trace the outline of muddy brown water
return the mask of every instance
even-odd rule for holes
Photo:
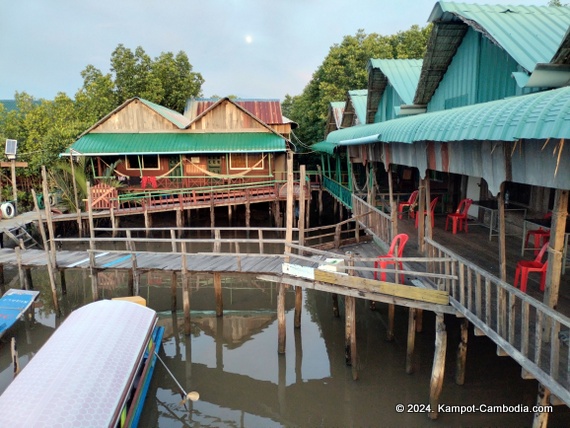
[[[448,340],[445,376],[440,404],[457,407],[440,413],[437,421],[431,421],[424,410],[429,401],[429,389],[435,338],[433,313],[424,312],[423,331],[417,334],[413,374],[406,374],[405,368],[408,314],[403,308],[396,308],[396,328],[394,341],[386,342],[387,306],[379,303],[373,311],[365,300],[357,300],[357,330],[358,380],[354,381],[352,368],[346,365],[344,347],[344,318],[342,300],[340,317],[333,316],[331,294],[309,290],[303,292],[301,329],[293,328],[294,290],[288,290],[286,300],[287,343],[284,356],[277,353],[277,286],[248,275],[223,276],[224,317],[215,317],[215,299],[211,274],[193,275],[191,301],[192,333],[187,336],[183,334],[181,290],[178,286],[178,313],[171,313],[170,273],[142,274],[140,293],[159,314],[159,323],[166,328],[160,356],[186,392],[195,391],[200,394],[200,400],[181,405],[181,393],[168,371],[157,361],[141,420],[140,427],[507,427],[526,427],[532,424],[534,414],[522,411],[535,405],[538,385],[535,380],[522,380],[520,367],[511,358],[496,356],[496,346],[487,337],[475,337],[470,330],[465,385],[455,385],[455,357],[459,336],[459,321],[454,317],[446,316]],[[0,344],[0,392],[4,391],[13,378],[9,341],[11,335],[17,338],[20,364],[24,367],[72,309],[91,302],[91,282],[86,272],[71,270],[66,273],[68,293],[59,300],[64,316],[55,316],[47,274],[43,268],[31,271],[34,287],[42,292],[34,310],[34,321],[18,322]],[[108,270],[99,279],[102,299],[127,295],[127,273]],[[570,410],[565,406],[557,406],[550,415],[549,427],[570,427]],[[15,269],[5,267],[6,286],[19,288],[18,277]],[[404,405],[404,413],[396,412],[397,405]],[[472,411],[473,405],[487,411]]]
[[[293,328],[294,292],[288,289],[286,301],[287,342],[285,355],[277,354],[276,285],[245,275],[223,278],[224,317],[216,318],[212,279],[206,274],[194,277],[192,284],[192,333],[188,337],[183,334],[182,313],[170,313],[170,275],[162,273],[142,276],[141,295],[147,299],[148,305],[159,312],[159,323],[166,328],[160,355],[186,392],[196,391],[201,395],[198,401],[180,405],[181,395],[176,383],[164,367],[158,361],[143,411],[141,427],[426,427],[523,427],[532,425],[533,413],[516,413],[517,407],[535,405],[537,381],[520,379],[520,368],[511,358],[496,356],[496,348],[490,340],[470,334],[465,385],[459,386],[454,383],[455,352],[458,342],[459,324],[454,317],[445,317],[449,337],[446,367],[441,403],[450,406],[507,406],[506,412],[440,413],[438,421],[430,421],[425,412],[416,412],[429,402],[429,387],[435,337],[433,314],[424,313],[424,329],[416,337],[415,374],[405,373],[407,312],[401,308],[396,310],[396,333],[394,342],[386,342],[387,306],[379,304],[374,312],[364,300],[357,301],[358,380],[352,380],[352,369],[346,365],[344,351],[344,322],[342,310],[339,319],[333,316],[331,295],[316,291],[304,291],[301,329]],[[10,331],[17,339],[21,365],[24,367],[63,319],[55,316],[45,273],[39,270],[32,273],[34,284],[41,292],[33,322],[20,322]],[[61,299],[64,314],[90,301],[90,282],[84,272],[68,271],[68,294]],[[104,298],[127,295],[126,274],[119,272],[108,272],[103,291]],[[0,393],[8,386],[12,378],[9,343],[6,337],[0,345]],[[570,413],[566,406],[558,406],[550,416],[549,426],[570,427]],[[398,404],[405,405],[405,413],[395,412]],[[17,274],[7,269],[7,277]]]

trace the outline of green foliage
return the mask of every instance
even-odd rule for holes
[[[69,158],[65,159],[59,159],[49,173],[50,183],[61,192],[61,203],[68,208],[70,212],[76,212],[77,208],[75,202],[73,179],[74,174],[78,196],[78,201],[80,205],[82,200],[87,199],[87,180],[85,164],[85,158],[80,157],[72,169]]]
[[[175,55],[171,52],[163,53],[153,61],[146,53],[141,46],[137,47],[134,53],[129,49],[120,44],[113,53],[111,59],[111,69],[115,74],[115,93],[119,104],[133,97],[140,97],[174,110],[183,112],[186,101],[189,97],[201,95],[201,87],[204,81],[200,73],[194,72],[186,54],[182,51]]]
[[[431,26],[423,28],[414,25],[407,31],[401,32],[391,36],[384,36],[374,33],[367,35],[361,29],[353,36],[345,36],[342,42],[332,46],[326,58],[313,75],[311,80],[300,95],[292,97],[287,94],[282,106],[283,114],[299,124],[297,135],[305,144],[312,144],[322,140],[330,102],[346,100],[348,90],[367,89],[367,63],[372,58],[422,58],[425,53]]]

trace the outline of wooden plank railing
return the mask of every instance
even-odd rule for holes
[[[352,198],[352,209],[354,216],[358,218],[361,225],[382,241],[389,244],[392,240],[392,223],[390,215],[383,212],[357,196],[353,195]],[[368,215],[362,215],[366,213]]]
[[[352,209],[352,192],[348,188],[337,182],[325,176],[323,179],[323,188],[329,191],[333,196],[347,207]]]
[[[447,248],[429,239],[425,239],[429,258],[449,259],[445,261],[431,263],[429,267],[432,272],[456,275],[458,279],[444,279],[437,284],[437,288],[449,291],[452,301],[452,305],[480,330],[492,340],[555,395],[570,406],[570,357],[567,340],[570,329],[570,319],[456,254]]]

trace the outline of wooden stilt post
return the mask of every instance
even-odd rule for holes
[[[507,281],[506,268],[506,247],[505,214],[505,182],[502,182],[500,188],[500,192],[498,196],[499,225],[499,261],[500,277],[502,281]]]
[[[14,378],[19,374],[20,370],[19,357],[16,344],[16,338],[12,336],[11,341],[11,354],[13,366],[13,374]]]
[[[285,311],[285,289],[286,285],[283,283],[279,283],[277,302],[278,329],[278,354],[285,354],[286,342],[286,334]]]
[[[430,385],[430,403],[431,410],[428,415],[430,419],[435,420],[438,416],[438,409],[439,399],[442,389],[445,370],[445,364],[447,341],[447,336],[446,327],[444,321],[444,315],[440,313],[436,313],[435,329],[436,333],[434,357]]]
[[[228,224],[231,225],[232,223],[232,205],[230,204],[227,206],[228,210]]]
[[[145,204],[144,211],[144,217],[145,227],[146,231],[145,231],[147,236],[149,236],[151,233],[152,222],[151,215],[148,211],[148,208]]]
[[[388,307],[388,327],[387,331],[386,340],[390,342],[394,340],[394,335],[395,313],[395,305],[393,304],[389,304]]]
[[[190,306],[190,302],[189,277],[187,268],[186,247],[186,241],[181,241],[181,261],[182,279],[183,299],[184,321],[184,330],[186,335],[190,335],[191,331]]]
[[[390,204],[391,229],[390,242],[398,233],[398,226],[397,205],[396,201],[394,197],[393,187],[392,168],[391,164],[388,169],[389,198]]]
[[[172,270],[171,277],[171,310],[173,313],[177,311],[177,279],[176,272]]]
[[[127,229],[126,234],[127,241],[126,242],[127,248],[131,255],[132,269],[131,267],[133,282],[133,295],[138,296],[139,294],[139,279],[138,266],[136,254],[135,244],[133,240],[132,241],[131,231]]]
[[[418,248],[421,253],[425,253],[425,245],[424,241],[425,235],[425,221],[426,199],[426,179],[420,179],[418,191],[419,191],[418,198],[418,210],[416,214],[418,216],[417,220],[418,224]]]
[[[457,355],[455,381],[457,385],[463,385],[465,380],[466,363],[467,351],[468,337],[468,333],[469,321],[465,318],[461,321],[460,330],[460,342],[457,351]]]
[[[21,290],[22,289],[26,289],[26,285],[23,268],[22,262],[21,249],[18,245],[14,249],[16,256],[17,263],[18,267],[19,281]]]
[[[210,197],[211,197],[210,204],[210,219],[212,235],[213,236],[215,228],[215,209],[213,195],[214,197],[213,192]]]
[[[117,236],[117,219],[115,215],[115,207],[112,206],[111,209],[111,228],[114,230],[110,233],[113,238],[116,236]]]
[[[538,387],[537,406],[541,406],[543,408],[550,404],[550,398],[551,394],[549,390],[543,385],[539,383]],[[545,411],[539,412],[538,411],[534,413],[532,428],[546,428],[548,423],[549,412]]]
[[[62,295],[66,295],[67,293],[66,279],[65,275],[65,271],[66,270],[62,269],[59,271],[60,275],[60,282],[62,291]]]
[[[50,284],[52,292],[52,298],[54,303],[54,307],[57,313],[59,313],[59,307],[56,287],[54,274],[53,269],[54,263],[50,259],[52,255],[50,251],[49,252],[49,247],[45,229],[39,206],[38,206],[36,194],[34,189],[32,189],[32,198],[34,202],[34,207],[36,211],[38,218],[38,225],[42,239],[42,241],[46,255],[49,261],[47,265],[48,275],[50,279]],[[63,282],[62,285],[63,288]]]
[[[298,223],[299,235],[298,237],[299,245],[304,246],[305,222],[305,215],[306,183],[306,165],[300,165],[299,195],[299,218]]]
[[[340,317],[339,305],[338,300],[338,295],[335,293],[332,294],[333,306],[333,316],[337,318]]]
[[[216,305],[216,316],[219,317],[223,316],[223,300],[222,289],[221,272],[213,272],[213,278],[215,295]]]
[[[417,333],[421,333],[423,329],[423,309],[416,309],[416,314],[415,318],[416,322],[416,331]]]
[[[88,181],[87,186],[88,206],[89,226],[89,230],[90,236],[89,245],[90,273],[92,285],[92,291],[93,301],[98,300],[98,283],[97,272],[95,262],[95,242],[94,240],[95,236],[93,216],[92,207],[92,196],[91,191],[90,184]]]
[[[288,263],[289,261],[289,256],[288,256],[291,252],[291,248],[286,244],[291,244],[293,239],[293,232],[294,210],[294,187],[293,164],[293,154],[290,150],[287,153],[287,189],[286,212],[286,234],[285,239],[286,243],[285,252],[285,262]]]
[[[183,223],[183,213],[182,209],[176,209],[176,224],[178,237],[181,237],[182,233]]]
[[[77,183],[75,173],[75,168],[73,158],[73,154],[74,150],[70,148],[70,163],[72,175],[72,179],[74,192],[74,199],[77,216],[78,232],[79,237],[83,237],[83,224],[81,216],[81,209],[79,203],[79,199],[77,187]]]
[[[417,310],[414,308],[409,308],[408,333],[407,345],[406,368],[406,373],[410,374],[414,372],[414,351],[415,345],[416,323],[416,318]]]
[[[301,326],[301,322],[302,304],[303,300],[302,287],[295,287],[295,304],[294,323],[294,327],[296,328],[300,328]]]
[[[46,221],[49,233],[49,242],[50,261],[54,270],[57,266],[56,259],[55,236],[54,226],[51,215],[51,204],[49,200],[48,183],[47,178],[47,174],[45,166],[42,166],[42,190],[43,190]],[[34,197],[34,204],[37,204],[37,201]]]
[[[250,196],[248,191],[246,189],[246,196],[245,213],[245,217],[246,227],[249,228],[251,224],[251,217],[250,200]]]
[[[345,350],[346,364],[352,367],[352,372],[353,380],[357,380],[358,376],[356,336],[356,302],[354,296],[345,296]],[[347,252],[349,259],[347,260],[348,272],[348,276],[354,276],[354,254],[351,252]]]

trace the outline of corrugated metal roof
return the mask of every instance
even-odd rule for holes
[[[412,143],[423,141],[435,141],[442,142],[478,140],[485,141],[512,141],[520,139],[570,138],[570,86],[559,89],[515,97],[507,99],[478,104],[409,117],[396,119],[380,123],[357,126],[333,132],[327,136],[327,142],[338,143],[359,138],[378,135],[378,141],[387,142]]]
[[[336,149],[338,145],[337,144],[325,141],[324,141],[313,144],[311,147],[311,149],[317,152],[326,153],[330,155],[334,155],[335,153],[335,149]]]
[[[282,114],[280,102],[278,99],[232,99],[231,101],[243,108],[263,122],[269,125],[281,124],[285,123]],[[187,101],[184,115],[189,119],[193,120],[221,99],[192,98]]]
[[[428,21],[451,21],[459,19],[475,29],[485,34],[512,56],[520,65],[528,71],[532,71],[537,63],[548,63],[552,60],[560,45],[570,25],[570,7],[539,6],[491,5],[470,4],[447,2],[438,2],[434,7]]]
[[[570,7],[538,6],[483,5],[447,2],[437,2],[428,20],[434,24],[430,38],[414,103],[422,105],[427,105],[439,84],[469,27],[483,34],[509,54],[525,70],[532,72],[538,63],[548,63],[552,61],[560,61],[558,51],[570,25]]]
[[[362,124],[366,123],[366,113],[368,90],[364,89],[362,90],[352,90],[348,91],[349,98],[353,106],[359,123]]]
[[[334,131],[340,129],[345,106],[345,102],[331,102],[329,106],[327,121],[325,129],[325,138],[329,133]]]
[[[83,136],[70,147],[75,152],[86,156],[107,155],[142,154],[174,154],[207,153],[273,152],[279,152],[287,150],[284,138],[272,133],[91,133]]]
[[[423,60],[419,59],[371,59],[369,65],[370,67],[378,69],[388,78],[388,82],[392,85],[405,104],[412,104],[420,76]]]
[[[138,98],[141,102],[154,111],[177,126],[181,129],[186,128],[190,124],[190,120],[183,115],[175,111],[141,98]]]

